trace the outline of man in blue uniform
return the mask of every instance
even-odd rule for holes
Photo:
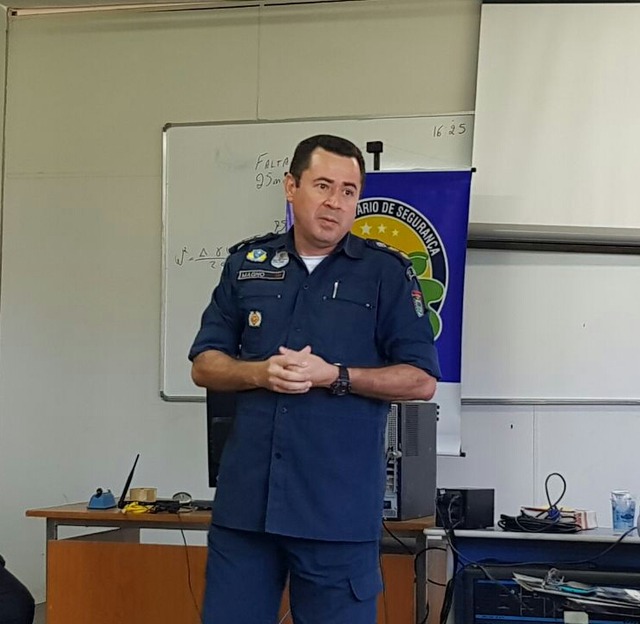
[[[384,431],[390,400],[431,399],[440,369],[421,292],[410,262],[380,243],[350,235],[365,174],[363,155],[351,141],[322,134],[299,143],[283,186],[294,215],[294,226],[287,234],[262,236],[233,246],[190,353],[194,383],[212,390],[237,392],[237,409],[234,427],[223,453],[209,539],[204,621],[208,624],[275,624],[284,585],[288,576],[292,614],[295,624],[373,624],[376,619],[376,597],[381,589],[378,554],[384,486]]]

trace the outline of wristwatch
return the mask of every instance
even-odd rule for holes
[[[329,389],[330,393],[336,396],[345,396],[351,392],[351,384],[347,367],[337,364],[339,371],[337,379],[330,385]]]

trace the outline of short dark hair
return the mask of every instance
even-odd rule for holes
[[[293,176],[297,186],[299,185],[302,173],[309,167],[311,156],[315,149],[320,148],[332,153],[349,158],[355,158],[359,165],[361,176],[361,190],[364,186],[366,172],[364,158],[360,149],[352,142],[344,138],[331,135],[319,134],[308,138],[302,141],[297,145],[292,159],[289,173]]]

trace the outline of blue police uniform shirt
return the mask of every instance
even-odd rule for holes
[[[411,262],[379,243],[347,234],[332,253],[310,274],[295,250],[292,230],[282,235],[268,235],[231,248],[220,281],[202,318],[201,327],[188,356],[192,361],[199,353],[212,349],[246,361],[262,361],[277,353],[281,345],[298,351],[307,345],[325,361],[352,367],[374,368],[403,363],[410,364],[439,379],[440,371],[431,328]],[[214,523],[225,527],[320,540],[343,541],[376,541],[380,536],[385,473],[384,439],[389,402],[356,395],[334,396],[325,388],[314,388],[303,394],[284,394],[261,389],[238,392],[235,424],[224,449],[213,508]]]

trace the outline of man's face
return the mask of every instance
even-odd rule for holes
[[[301,255],[324,255],[330,253],[336,245],[351,228],[355,219],[357,203],[361,188],[361,174],[357,159],[338,155],[317,147],[312,153],[308,168],[303,171],[298,187],[292,175],[288,173],[284,181],[286,198],[292,205],[295,227],[294,231],[296,248]]]

